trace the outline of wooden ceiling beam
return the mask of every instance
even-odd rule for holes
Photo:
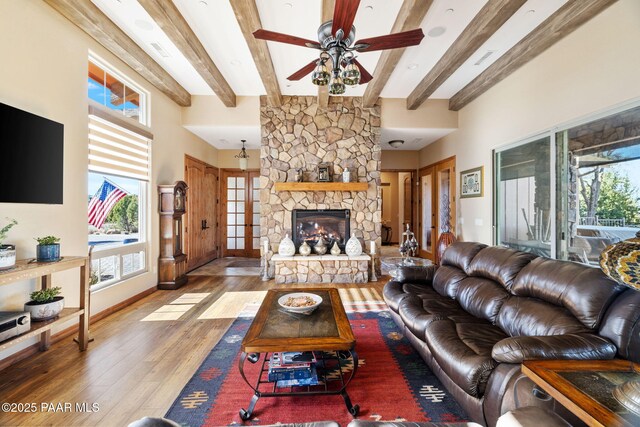
[[[206,50],[183,16],[171,0],[139,0],[139,2],[151,17],[186,58],[214,92],[227,107],[236,107],[236,96],[232,89],[208,54]]]
[[[282,96],[269,50],[265,40],[256,39],[253,35],[253,32],[262,28],[260,17],[255,0],[229,0],[253,58],[267,93],[267,98],[270,105],[275,106],[280,106],[282,102]]]
[[[119,58],[138,73],[150,83],[180,106],[191,106],[191,95],[140,47],[128,36],[96,6],[90,1],[64,0],[45,0],[45,2],[62,15],[85,32],[100,44]]]
[[[407,99],[407,109],[414,110],[421,105],[472,55],[527,1],[525,0],[489,0],[485,5],[436,64],[413,90]]]
[[[335,0],[322,0],[321,24],[330,20],[332,20],[335,6]],[[323,86],[318,86],[318,104],[320,108],[327,108],[329,99],[328,85]]]
[[[467,105],[502,80],[533,59],[557,42],[618,0],[570,0],[557,11],[498,59],[482,73],[452,97],[449,103],[449,110],[457,111]]]
[[[377,101],[381,93],[402,56],[406,48],[401,48],[397,49],[384,50],[381,55],[373,73],[374,79],[368,85],[363,96],[363,103],[364,107],[373,107]],[[419,28],[434,0],[404,0],[396,19],[392,28],[391,33],[395,33],[402,32]]]

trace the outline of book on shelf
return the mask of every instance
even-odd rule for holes
[[[277,352],[272,354],[269,362],[268,377],[268,381],[273,382],[280,381],[307,380],[315,375],[315,366],[316,360],[315,355],[311,352]]]
[[[297,378],[277,380],[276,386],[280,388],[284,387],[303,386],[310,386],[318,384],[318,378],[315,366],[311,365],[311,375],[306,378]]]

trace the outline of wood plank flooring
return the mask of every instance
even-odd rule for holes
[[[243,258],[217,260],[190,277],[188,285],[174,291],[158,291],[90,326],[93,339],[87,352],[79,352],[70,337],[55,344],[46,352],[40,353],[0,371],[0,403],[35,404],[37,411],[29,413],[0,411],[0,426],[123,426],[144,416],[163,416],[186,383],[231,324],[234,319],[199,319],[200,315],[226,292],[260,291],[283,286],[261,281],[252,268],[247,268],[248,275],[238,275],[242,267],[226,267]],[[149,315],[188,293],[209,293],[206,297],[181,315],[179,320],[141,321]],[[342,288],[374,288],[380,293],[389,277],[382,277],[378,282],[365,284],[327,285]],[[72,410],[59,407],[57,411],[45,411],[43,405],[72,404]],[[98,410],[92,412],[76,411],[76,404],[84,404],[90,408],[97,403]]]

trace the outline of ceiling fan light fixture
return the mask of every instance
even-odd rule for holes
[[[342,78],[338,75],[332,78],[329,89],[329,93],[333,95],[340,95],[345,93],[346,88]]]
[[[348,62],[342,73],[342,78],[345,85],[351,86],[355,86],[360,83],[361,75],[359,68],[351,61]]]
[[[404,143],[406,141],[402,140],[390,140],[388,143],[391,147],[396,148],[397,148],[401,147]]]
[[[318,86],[324,86],[328,84],[331,76],[325,63],[325,61],[319,61],[317,66],[312,74],[312,83]]]

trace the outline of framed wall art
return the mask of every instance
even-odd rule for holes
[[[331,174],[330,165],[327,163],[322,163],[320,164],[319,164],[317,169],[318,179],[317,177],[318,182],[330,182],[331,180]]]
[[[484,167],[481,166],[476,168],[471,169],[460,172],[460,198],[484,197]]]

